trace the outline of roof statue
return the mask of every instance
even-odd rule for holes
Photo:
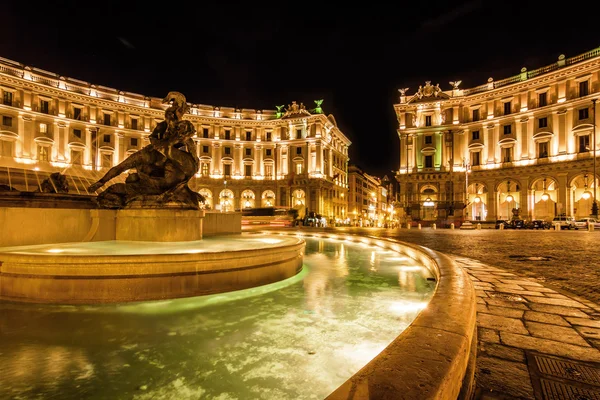
[[[100,179],[88,188],[88,192],[94,192],[101,188],[112,179],[127,171],[136,170],[129,173],[124,183],[114,183],[99,194],[96,200],[100,207],[117,209],[126,208],[165,208],[200,209],[199,203],[204,202],[204,197],[189,188],[188,182],[198,170],[199,162],[193,137],[196,131],[192,123],[182,118],[189,109],[185,96],[178,92],[170,92],[163,100],[163,104],[171,104],[165,111],[165,119],[157,125],[149,136],[150,144],[137,151],[112,168]]]
[[[426,97],[430,97],[432,96],[437,97],[441,90],[438,83],[436,86],[432,86],[430,81],[426,81],[426,85],[424,87],[420,85],[418,91],[416,95],[420,98]]]
[[[410,90],[408,89],[410,88],[401,88],[403,89],[398,89],[398,92],[399,90],[401,96],[405,96],[406,95],[406,91]]]
[[[459,80],[455,81],[450,81],[449,84],[453,86],[453,90],[458,90],[459,88],[459,86],[462,82],[462,80]]]
[[[319,114],[322,114],[323,112],[322,107],[321,109],[321,104],[322,104],[324,100],[322,99],[318,100],[314,100],[316,107],[315,108],[311,110],[311,112]]]
[[[292,101],[292,103],[284,110],[286,111],[282,118],[293,118],[298,117],[309,116],[311,115],[306,109],[303,103],[301,103],[298,105],[296,101]]]
[[[284,114],[285,113],[281,110],[284,108],[284,105],[277,105],[279,106],[275,106],[277,110],[276,113],[276,118],[281,118]]]

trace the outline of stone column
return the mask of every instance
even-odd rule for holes
[[[316,172],[319,173],[325,173],[325,171],[323,171],[323,152],[321,140],[317,139],[316,146]]]

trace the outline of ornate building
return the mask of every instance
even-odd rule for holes
[[[394,106],[399,124],[400,163],[396,178],[400,185],[400,200],[406,220],[417,220],[460,223],[465,220],[485,220],[508,219],[515,215],[528,219],[552,220],[555,215],[582,217],[597,213],[597,207],[592,211],[597,194],[596,158],[599,147],[596,135],[596,102],[600,95],[600,47],[569,59],[561,55],[555,63],[532,71],[522,68],[520,74],[498,81],[489,78],[487,84],[467,89],[459,88],[461,81],[450,82],[451,89],[445,91],[428,81],[410,96],[407,89],[400,89],[400,102]]]
[[[184,117],[193,123],[197,131],[195,141],[202,166],[189,186],[206,197],[206,207],[225,211],[264,206],[290,206],[319,213],[331,220],[344,218],[347,212],[347,169],[349,140],[339,129],[333,116],[324,116],[319,99],[314,109],[309,110],[301,103],[294,102],[286,108],[279,106],[276,111],[240,109],[191,104],[191,112]],[[109,169],[150,142],[146,139],[158,122],[163,120],[165,107],[159,99],[91,84],[0,58],[1,123],[0,128],[0,184],[20,190],[37,190],[43,178],[56,171],[68,176],[71,193],[88,194],[86,188]]]
[[[388,199],[389,182],[388,178],[381,179],[365,172],[359,167],[355,165],[350,165],[348,169],[349,182],[348,205],[348,220],[345,222],[355,226],[372,227],[380,227],[387,226],[390,221],[390,213],[393,209]]]

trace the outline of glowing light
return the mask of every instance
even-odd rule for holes
[[[423,204],[423,205],[427,207],[431,207],[434,206],[434,203],[431,198],[428,197]]]
[[[512,202],[514,200],[513,196],[509,194],[506,198],[507,203],[508,202]]]
[[[474,202],[476,203],[480,203],[481,202],[481,198],[478,196],[474,198]]]
[[[585,191],[582,195],[582,199],[586,200],[590,198],[591,197],[591,193],[589,191]]]
[[[64,249],[54,248],[52,248],[47,250],[48,253],[61,253],[65,251]]]
[[[550,197],[549,194],[544,192],[541,197],[541,198],[543,201],[547,201]]]

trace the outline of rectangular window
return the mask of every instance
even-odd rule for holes
[[[480,163],[480,158],[481,154],[478,150],[477,152],[472,152],[471,155],[471,165],[474,166],[479,166],[481,162]]]
[[[252,165],[250,164],[244,166],[245,170],[245,177],[251,177],[252,175]]]
[[[136,118],[132,118],[131,121],[131,129],[136,130],[138,129],[138,119]]]
[[[301,155],[302,153],[302,148],[300,147],[296,147],[296,153],[297,155]]]
[[[231,131],[227,130],[225,132],[225,138],[226,140],[230,140],[231,138]]]
[[[538,105],[539,107],[543,107],[547,105],[547,93],[545,92],[543,93],[539,93],[538,96]]]
[[[433,166],[433,156],[431,155],[426,155],[425,158],[425,168],[432,168]]]
[[[579,82],[579,97],[586,96],[589,94],[589,81],[587,80],[585,81],[583,81]]]
[[[202,128],[202,137],[204,138],[208,138],[209,136],[209,129],[207,128]]]
[[[512,133],[512,129],[511,125],[504,125],[503,127],[503,131],[504,135],[507,135]]]
[[[245,132],[246,141],[251,141],[252,139],[252,133],[250,132]]]
[[[425,135],[425,144],[432,144],[432,137],[431,135],[427,135],[426,137]]]
[[[74,129],[73,131],[73,135],[78,138],[81,139],[82,131],[79,129]]]
[[[209,174],[209,164],[207,163],[202,163],[201,171],[201,175],[204,176],[208,176]]]
[[[589,112],[588,108],[583,108],[585,109],[579,109],[578,112],[579,120],[584,120],[589,118]]]
[[[272,132],[266,132],[266,141],[271,141],[272,139]]]
[[[12,141],[4,140],[0,140],[0,156],[9,157],[13,157],[13,143]]]
[[[296,163],[296,174],[300,175],[301,173],[302,175],[303,167],[302,163]]]
[[[266,149],[266,156],[272,156],[272,150],[270,149]]]
[[[48,152],[49,148],[44,146],[38,146],[38,160],[46,162],[49,161]]]
[[[231,148],[229,147],[224,147],[224,154],[226,155],[230,155],[231,153]]]
[[[72,150],[71,153],[71,163],[74,165],[81,165],[82,163],[82,159],[83,151],[77,150]]]
[[[111,141],[111,136],[107,134],[103,135],[103,142],[106,143],[110,143]]]
[[[509,115],[511,112],[511,108],[512,102],[509,101],[504,103],[504,115]]]
[[[43,113],[48,114],[49,112],[49,101],[44,100],[40,100],[40,112]]]
[[[103,116],[103,124],[109,126],[111,125],[111,115],[105,113]]]
[[[511,147],[507,147],[509,148],[502,148],[502,161],[505,162],[512,162],[512,152],[513,148]]]
[[[473,131],[472,134],[472,140],[479,140],[480,136],[479,131]]]
[[[547,158],[548,156],[548,148],[549,142],[541,142],[539,143],[538,144],[538,158]]]
[[[538,119],[538,128],[546,128],[547,126],[547,117],[543,117]]]
[[[138,139],[136,138],[131,138],[130,141],[130,145],[133,147],[137,147],[138,145]]]
[[[581,135],[583,136],[579,136],[579,151],[580,153],[584,152],[588,152],[590,149],[590,135]]]
[[[251,156],[251,150],[250,148],[246,148],[245,151],[245,155],[247,156]]]
[[[301,129],[297,129],[296,132],[296,139],[301,139],[302,137],[302,131]]]
[[[103,153],[101,157],[101,166],[104,168],[110,168],[112,165],[112,155],[110,154]]]
[[[12,125],[12,117],[7,116],[3,116],[2,119],[2,125],[5,126],[11,127]]]
[[[226,177],[230,177],[231,173],[231,164],[225,164],[224,167],[224,174]]]
[[[209,146],[204,145],[203,147],[202,145],[202,152],[204,153],[208,153],[209,151]]]
[[[73,110],[73,119],[77,120],[81,120],[82,114],[82,109],[77,107],[74,107]]]
[[[432,119],[430,115],[426,115],[428,116],[425,116],[425,126],[432,126]]]
[[[472,120],[475,121],[479,121],[480,117],[479,111],[481,111],[478,109],[473,109],[472,112]]]
[[[41,123],[39,124],[40,132],[41,133],[47,133],[48,129],[48,125],[45,123]]]
[[[4,91],[3,94],[3,104],[8,106],[12,106],[13,98],[13,93],[8,91]]]
[[[265,174],[266,178],[270,178],[269,179],[273,177],[273,166],[269,164],[267,164],[264,166],[265,170]]]

